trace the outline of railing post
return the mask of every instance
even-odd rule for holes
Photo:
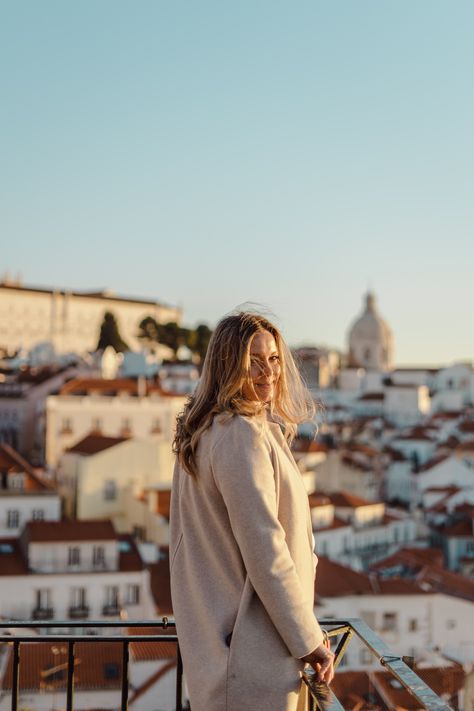
[[[75,662],[75,651],[74,649],[75,645],[74,641],[68,641],[68,655],[67,678],[67,703],[66,707],[67,711],[73,711],[74,680]]]
[[[122,656],[122,669],[121,692],[121,711],[127,711],[128,707],[129,664],[129,641],[123,641]]]
[[[182,698],[183,676],[183,668],[182,659],[180,651],[179,643],[177,643],[177,668],[176,675],[177,673],[176,684],[176,711],[182,711]]]
[[[13,668],[12,673],[12,700],[11,707],[12,711],[18,711],[19,689],[19,682],[20,660],[20,641],[14,639],[13,646]]]

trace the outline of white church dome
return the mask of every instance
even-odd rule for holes
[[[354,322],[349,331],[349,364],[358,367],[363,367],[369,370],[377,370],[384,371],[392,368],[393,352],[393,337],[391,329],[377,311],[374,293],[368,292],[365,297],[365,308],[361,316]]]

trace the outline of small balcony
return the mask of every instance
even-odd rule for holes
[[[67,621],[0,621],[0,646],[5,647],[6,661],[2,696],[12,711],[18,711],[25,706],[26,698],[31,706],[33,688],[28,661],[28,647],[49,647],[56,656],[55,663],[42,670],[36,687],[39,699],[44,693],[65,693],[65,711],[84,708],[78,698],[84,689],[85,667],[84,654],[97,659],[95,645],[106,645],[117,649],[116,660],[105,665],[105,689],[95,687],[95,693],[102,690],[109,695],[113,692],[117,702],[115,708],[125,711],[138,698],[140,691],[129,684],[130,661],[133,657],[133,645],[147,643],[171,646],[167,669],[175,675],[175,692],[166,705],[163,699],[156,699],[156,704],[171,711],[189,711],[189,703],[183,699],[183,670],[174,621],[163,617],[160,621],[126,621],[127,633],[123,634],[124,622],[99,620],[74,623]],[[412,658],[396,656],[367,624],[359,619],[352,618],[347,620],[335,619],[320,620],[335,654],[335,669],[339,665],[352,638],[357,637],[378,660],[387,676],[396,684],[396,688],[405,690],[413,699],[417,709],[432,711],[451,711],[450,706],[427,685],[412,669]],[[303,677],[307,690],[305,711],[343,711],[344,707],[329,686],[316,682],[312,673],[305,673]],[[31,626],[43,633],[52,630],[52,634],[31,635]],[[119,611],[117,607],[108,605],[107,609]],[[68,634],[57,634],[63,628]],[[20,657],[23,672],[20,679]],[[79,630],[71,634],[75,627]]]
[[[121,608],[118,603],[107,603],[103,606],[102,610],[102,614],[106,617],[116,617],[120,615],[121,609]]]
[[[69,618],[73,620],[78,619],[85,619],[89,617],[89,605],[81,605],[79,606],[73,606],[69,607],[68,614]]]
[[[43,621],[50,620],[54,618],[54,609],[50,607],[36,607],[32,612],[32,616],[33,620]]]

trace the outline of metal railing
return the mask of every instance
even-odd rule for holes
[[[15,630],[15,634],[0,634],[0,642],[12,646],[11,710],[16,711],[20,708],[20,679],[21,645],[28,643],[40,644],[49,643],[65,644],[67,650],[66,675],[66,711],[74,711],[74,679],[76,663],[76,645],[81,642],[94,643],[114,643],[122,645],[122,670],[120,682],[120,711],[127,711],[129,698],[129,646],[135,642],[163,642],[177,645],[175,711],[183,711],[183,667],[176,634],[160,634],[160,630],[176,629],[174,621],[165,617],[160,620],[134,621],[83,621],[76,623],[69,621],[0,621],[0,632],[6,629]],[[345,619],[324,619],[319,622],[327,632],[329,639],[335,641],[335,669],[339,665],[350,641],[354,635],[360,639],[378,660],[419,703],[421,707],[430,711],[451,711],[450,707],[414,673],[410,666],[411,658],[393,655],[387,646],[366,623],[357,618]],[[327,684],[317,683],[314,673],[304,672],[303,679],[309,691],[308,711],[342,711],[343,707]],[[75,628],[88,629],[93,633],[58,634],[56,630]],[[157,633],[133,634],[133,628],[157,629]],[[53,631],[51,633],[40,635],[19,631],[29,629]],[[112,629],[112,634],[105,633],[106,629]],[[117,631],[126,628],[126,634]]]

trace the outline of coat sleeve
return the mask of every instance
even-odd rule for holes
[[[286,542],[284,529],[278,519],[274,470],[269,449],[264,438],[255,425],[241,417],[234,417],[225,427],[225,433],[216,444],[211,455],[211,463],[214,479],[226,505],[233,533],[239,547],[248,576],[258,596],[292,656],[300,658],[311,652],[323,642],[323,635],[314,614],[313,605],[313,595],[304,592]]]

